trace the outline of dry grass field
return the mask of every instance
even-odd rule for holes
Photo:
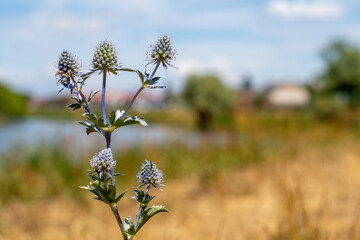
[[[195,175],[168,181],[163,192],[156,191],[155,203],[167,206],[170,212],[157,215],[137,234],[136,239],[181,240],[187,239],[208,240],[216,239],[237,240],[249,239],[284,240],[360,240],[360,142],[348,131],[337,131],[329,136],[321,130],[307,131],[306,135],[290,139],[284,152],[267,151],[264,162],[216,172],[206,184],[207,189],[199,176]],[[87,192],[84,198],[72,198],[65,195],[46,199],[24,201],[15,199],[0,206],[0,239],[26,240],[33,239],[45,240],[79,239],[121,239],[121,234],[109,209],[98,201],[91,200]],[[127,197],[120,202],[120,213],[123,218],[134,212],[137,207],[134,200],[130,199],[131,192],[127,192]],[[319,143],[324,140],[332,138],[326,143]]]

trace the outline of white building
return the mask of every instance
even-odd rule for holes
[[[290,108],[297,107],[304,107],[309,104],[310,100],[310,95],[308,91],[305,87],[299,85],[291,84],[280,84],[270,88],[267,94],[267,101],[271,106],[278,107]]]

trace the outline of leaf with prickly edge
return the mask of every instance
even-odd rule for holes
[[[136,116],[134,117],[129,117],[125,118],[124,123],[124,127],[125,125],[140,124],[144,126],[148,126],[148,125],[144,119]]]
[[[122,118],[118,118],[113,126],[117,128],[129,125],[138,124],[140,124],[144,126],[148,126],[146,122],[143,118],[137,117],[138,116],[132,117],[129,116],[124,119]]]
[[[72,108],[72,110],[74,110],[78,109],[82,107],[82,104],[78,103],[74,103],[67,105],[68,108]]]
[[[151,200],[155,198],[155,196],[152,196],[147,193],[144,192],[140,190],[134,190],[136,196],[133,196],[132,198],[139,202],[140,206],[143,207],[147,207],[147,206]]]
[[[101,192],[100,192],[96,189],[90,186],[81,186],[80,188],[87,190],[91,192],[97,196],[98,197],[94,199],[100,200],[104,202]]]
[[[160,78],[161,77],[155,77],[151,79],[150,79],[145,82],[145,84],[149,85],[153,85],[157,83]]]
[[[158,213],[163,212],[168,212],[168,211],[164,206],[158,205],[160,206],[153,206],[150,208],[148,208],[141,212],[137,226],[135,226],[136,232],[138,232],[145,223],[152,217]]]
[[[101,133],[101,129],[99,128],[95,125],[91,123],[84,121],[79,121],[78,123],[83,125],[87,127],[86,131],[87,135],[88,135],[93,132],[96,132]]]
[[[122,199],[126,192],[125,190],[124,192],[119,195],[119,196],[115,198],[113,203],[117,203],[118,202]]]

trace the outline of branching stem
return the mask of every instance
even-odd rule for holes
[[[128,106],[123,115],[121,118],[124,118],[130,109],[138,95],[142,92],[141,91],[145,89],[145,87],[143,84],[135,94]],[[161,63],[157,63],[157,64],[152,73],[149,79],[152,79],[154,76],[160,64]]]

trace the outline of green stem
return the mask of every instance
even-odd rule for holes
[[[128,236],[125,232],[125,228],[122,221],[117,208],[117,204],[114,204],[110,205],[110,207],[114,215],[121,230],[123,237],[124,240],[129,240],[132,238],[128,238]]]
[[[105,107],[105,99],[106,83],[106,70],[104,70],[103,72],[103,76],[102,93],[102,103],[101,101],[102,115],[104,124],[107,125],[107,121]]]

